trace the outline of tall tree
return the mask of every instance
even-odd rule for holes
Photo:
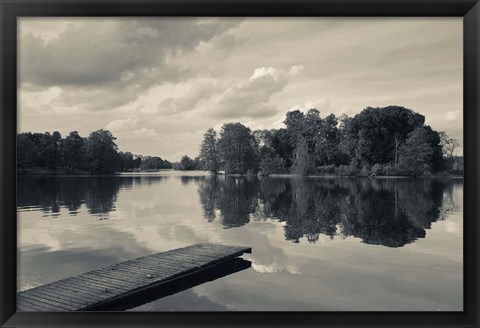
[[[51,134],[48,132],[42,133],[44,134],[39,134],[38,141],[36,142],[38,150],[39,158],[39,166],[50,169],[56,169],[60,164],[60,158],[59,147],[61,136],[59,132],[56,131]]]
[[[312,160],[309,153],[307,141],[302,136],[298,140],[297,146],[295,150],[294,161],[292,167],[292,173],[301,175],[305,175],[313,173],[315,168]]]
[[[441,147],[442,145],[443,154],[446,159],[449,159],[453,157],[455,153],[455,150],[459,147],[459,143],[456,139],[452,138],[445,132],[439,132],[440,141]]]
[[[314,143],[315,148],[314,151],[314,158],[318,165],[339,164],[340,154],[340,132],[337,126],[338,125],[338,121],[334,114],[331,114],[326,117],[322,122],[321,126],[318,128],[318,132],[315,136]]]
[[[72,131],[62,142],[61,153],[62,161],[66,169],[71,172],[77,169],[84,168],[85,164],[85,142],[83,138],[79,135],[77,131]]]
[[[236,173],[243,174],[249,171],[254,172],[258,171],[258,164],[257,147],[256,142],[249,128],[239,123],[228,123],[223,125],[218,143],[218,150],[226,173]]]
[[[418,175],[428,175],[438,170],[441,166],[441,152],[440,139],[437,132],[433,131],[429,126],[425,126],[416,129],[408,135],[408,137],[405,143],[400,150],[400,166],[409,174],[417,176]]]
[[[281,158],[284,163],[286,169],[290,168],[293,162],[293,155],[294,147],[291,143],[289,139],[289,135],[287,130],[282,128],[277,130],[272,133],[271,140],[270,144],[275,153]]]
[[[200,155],[200,159],[204,164],[205,169],[209,171],[214,174],[218,173],[220,165],[220,159],[219,157],[216,131],[210,127],[204,135],[204,138],[201,144]]]
[[[395,161],[395,153],[398,157],[398,150],[400,145],[404,143],[409,133],[418,128],[423,126],[425,117],[406,108],[398,106],[387,106],[389,107],[377,108],[367,107],[353,118],[350,123],[350,138],[357,140],[355,148],[356,161],[365,165],[372,165],[378,163],[387,163]]]
[[[189,157],[189,156],[186,155],[181,158],[179,169],[182,170],[193,170],[195,169],[195,165],[194,160]]]
[[[32,139],[32,133],[22,133],[17,136],[17,164],[23,171],[26,167],[30,167],[34,166],[38,159],[38,154],[34,143]]]
[[[102,129],[92,132],[87,139],[87,159],[90,168],[93,174],[102,173],[111,173],[115,171],[116,167],[116,162],[118,158],[117,149],[118,148],[114,141],[116,139],[110,131]]]

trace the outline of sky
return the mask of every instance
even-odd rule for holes
[[[184,155],[197,157],[202,136],[210,126],[219,131],[225,122],[240,122],[253,130],[281,128],[287,111],[298,109],[306,112],[310,108],[319,108],[322,118],[330,114],[354,116],[367,106],[376,107],[395,105],[407,107],[425,116],[427,124],[437,131],[445,131],[463,145],[463,24],[460,18],[219,18],[34,18],[18,19],[18,78],[18,132],[59,132],[64,136],[75,130],[85,137],[95,130],[106,129],[113,133],[120,150],[144,155],[159,156],[170,161],[178,161]]]

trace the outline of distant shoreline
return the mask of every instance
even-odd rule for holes
[[[387,176],[383,175],[375,176],[347,175],[309,175],[301,176],[303,175],[289,173],[283,174],[260,175],[256,174],[233,174],[217,173],[216,176],[245,177],[257,177],[266,178],[270,177],[275,178],[298,178],[302,177],[309,178],[345,178],[349,179],[356,178],[383,179],[404,179],[427,178],[445,178],[464,179],[464,176],[454,175],[446,175],[416,176],[407,176],[395,175]],[[70,176],[75,177],[112,177],[132,174],[137,175],[156,173],[164,171],[189,172],[194,172],[190,170],[161,169],[155,171],[151,170],[131,172],[117,172],[101,174],[93,174],[89,172],[68,173],[65,169],[60,169],[56,171],[43,169],[28,169],[24,171],[17,169],[17,175],[44,176],[49,176],[66,177]],[[208,171],[197,170],[196,171],[206,172]]]

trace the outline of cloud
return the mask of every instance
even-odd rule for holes
[[[330,108],[329,100],[325,98],[321,98],[319,99],[305,102],[304,104],[298,105],[294,105],[290,110],[290,111],[299,110],[302,112],[306,113],[309,109],[313,109],[313,108],[317,109],[321,112],[324,111],[328,111]]]
[[[182,96],[176,98],[172,97],[169,97],[162,100],[159,105],[158,108],[160,112],[168,114],[173,114],[187,112],[193,110],[200,102],[205,101],[209,99],[217,92],[222,90],[222,87],[217,83],[211,81],[201,82],[196,82],[185,90]]]
[[[255,117],[258,118],[272,116],[278,112],[277,107],[269,102],[272,96],[283,91],[292,76],[298,74],[301,70],[300,66],[293,66],[288,70],[280,69],[272,67],[262,67],[255,69],[247,82],[236,85],[226,91],[219,100],[216,107],[210,114],[216,117],[223,118]]]
[[[130,131],[136,127],[139,120],[137,119],[133,119],[127,118],[129,119],[121,119],[112,121],[108,123],[105,127],[106,129],[111,131],[112,132],[121,132]]]
[[[328,99],[323,97],[318,99],[308,101],[302,104],[297,104],[291,107],[289,111],[293,111],[298,110],[306,114],[308,110],[313,108],[318,109],[323,116],[328,115],[331,111],[330,107],[330,103]],[[283,122],[286,120],[286,113],[282,113],[282,114],[278,116],[272,124],[272,127],[277,129],[286,127]]]
[[[243,39],[239,39],[237,36],[230,32],[226,32],[215,37],[210,43],[206,44],[205,50],[205,54],[209,57],[214,57],[220,60],[224,60],[228,58],[236,48],[240,46],[244,41]]]
[[[43,87],[58,86],[64,90],[59,102],[72,105],[82,104],[91,109],[108,109],[128,103],[136,99],[140,93],[155,85],[161,84],[167,81],[178,81],[194,73],[179,64],[172,64],[170,59],[190,53],[203,42],[207,42],[238,24],[238,20],[227,20],[215,19],[205,20],[190,18],[152,18],[134,19],[118,18],[105,20],[92,18],[88,19],[75,19],[56,37],[46,41],[40,36],[35,36],[31,32],[22,36],[19,41],[20,69],[20,83]]]
[[[158,136],[158,133],[154,129],[143,127],[138,127],[139,119],[132,119],[128,118],[126,119],[120,119],[109,122],[105,127],[105,129],[109,130],[116,136],[121,136],[122,140],[129,139],[135,139],[140,140],[143,138],[149,138]]]
[[[462,118],[462,112],[458,110],[454,110],[456,111],[451,111],[447,112],[446,117],[445,115],[445,120],[450,121],[456,121]]]
[[[143,127],[140,129],[132,131],[132,137],[136,138],[137,137],[153,137],[158,135],[158,133],[153,129],[145,128],[147,127]]]

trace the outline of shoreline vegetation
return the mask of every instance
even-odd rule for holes
[[[216,174],[236,175],[330,177],[364,177],[389,178],[431,176],[463,177],[463,157],[454,155],[459,143],[444,132],[438,132],[426,125],[424,116],[409,109],[397,105],[380,108],[368,107],[353,117],[343,115],[338,118],[332,113],[323,119],[317,109],[310,109],[306,114],[298,110],[287,112],[284,122],[285,128],[254,131],[240,123],[224,123],[219,134],[211,128],[204,134],[199,155],[193,159],[186,155],[178,162],[172,163],[158,156],[145,156],[119,151],[111,132],[103,129],[92,132],[86,139],[74,131],[64,138],[56,131],[52,133],[21,133],[17,135],[17,170],[22,173],[32,174],[81,175],[105,175],[126,172],[153,172],[164,169],[183,170],[201,170]]]

